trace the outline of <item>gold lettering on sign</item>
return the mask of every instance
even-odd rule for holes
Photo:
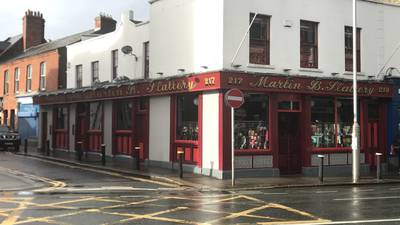
[[[228,84],[231,85],[240,86],[242,84],[243,78],[235,77],[228,77]]]
[[[177,80],[179,81],[157,81],[150,83],[146,89],[145,89],[147,93],[162,92],[172,92],[177,91],[190,90],[194,89],[197,85],[195,81]]]
[[[300,90],[301,88],[301,84],[289,79],[281,80],[277,80],[271,81],[270,82],[268,77],[261,77],[255,82],[251,82],[248,84],[252,87],[263,88],[285,89],[292,90]]]
[[[205,78],[204,83],[205,81],[205,86],[211,86],[215,85],[215,77],[208,77],[210,78]]]

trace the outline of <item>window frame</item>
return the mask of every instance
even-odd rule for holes
[[[91,75],[92,85],[94,85],[97,79],[98,82],[99,80],[99,62],[98,60],[96,61],[91,62]]]
[[[32,90],[32,65],[30,64],[26,66],[26,90],[27,92],[31,92]]]
[[[149,79],[149,62],[150,64],[149,59],[150,61],[149,56],[149,41],[143,43],[144,59],[144,65],[143,69],[144,73],[144,79]]]
[[[78,88],[82,88],[83,86],[83,68],[82,64],[80,64],[75,66],[75,87]]]
[[[4,95],[8,95],[9,93],[9,71],[8,69],[4,71],[4,76],[3,93]]]
[[[348,72],[352,72],[353,70],[353,27],[351,26],[345,26],[344,29],[344,33],[345,43],[344,47],[345,53],[345,71]],[[357,55],[357,72],[361,72],[361,28],[357,27],[357,32],[356,36],[357,40],[356,39]],[[347,42],[350,41],[350,43]]]
[[[253,23],[249,31],[249,64],[266,65],[270,65],[270,36],[271,16],[262,14],[257,14],[256,18],[255,18]],[[257,61],[255,57],[253,59],[252,54],[256,54],[255,53],[251,51],[256,47],[260,47],[261,46],[264,45],[263,47],[265,51],[264,55],[263,56],[263,62]],[[259,33],[264,37],[264,39],[256,38],[257,37],[252,38],[252,34],[253,34],[257,24],[261,25],[260,26],[261,32],[262,30],[262,26],[264,25],[266,26],[263,34]],[[254,13],[250,13],[250,23],[252,22],[254,17],[256,14]]]
[[[90,102],[89,105],[89,125],[88,130],[89,132],[98,131],[102,131],[103,129],[103,122],[104,110],[104,106],[103,102],[99,101],[97,102]],[[93,126],[92,120],[93,118],[92,116],[94,116],[94,119],[96,121],[99,123],[100,127],[99,129],[93,129],[97,127]],[[93,106],[95,105],[97,106],[97,110],[92,115],[91,107]],[[100,115],[97,114],[100,113]],[[96,123],[95,123],[93,124],[98,124]]]
[[[19,87],[20,75],[20,71],[19,67],[16,67],[14,70],[14,93],[18,94],[19,92]]]
[[[201,112],[199,112],[200,107],[199,106],[200,93],[188,93],[186,94],[180,94],[176,95],[175,117],[175,122],[174,126],[175,130],[174,134],[175,138],[175,142],[188,142],[197,144],[199,140],[199,135],[200,118]],[[196,127],[192,127],[192,131],[188,130],[189,135],[193,135],[193,138],[180,138],[181,134],[180,135],[180,130],[183,130],[183,123],[188,121],[189,120],[185,121],[179,119],[180,115],[188,115],[188,112],[184,112],[184,108],[181,110],[179,109],[180,105],[180,98],[182,97],[186,97],[191,98],[186,102],[190,102],[190,104],[193,104],[196,109],[194,113],[196,114],[197,120],[189,121],[190,122],[195,123]],[[196,106],[195,102],[197,98],[197,104]],[[182,125],[182,129],[178,126]],[[192,132],[192,134],[189,133]]]
[[[42,91],[46,90],[46,62],[42,62],[40,63],[39,72],[40,76],[39,83],[39,89]]]
[[[319,65],[319,53],[318,55],[319,47],[319,43],[318,45],[319,39],[318,30],[319,23],[317,22],[310,21],[304,20],[300,20],[300,66],[301,68],[305,68],[318,69]],[[303,28],[307,26],[311,26],[313,37],[312,36],[313,41],[311,42],[306,41],[309,39],[309,35],[305,35],[306,29]],[[310,52],[309,55],[306,55],[305,52],[308,48]],[[309,59],[312,58],[312,60]],[[307,65],[306,63],[307,60]]]
[[[111,77],[113,81],[118,75],[118,57],[119,53],[118,49],[115,49],[111,51],[111,74],[112,76]]]

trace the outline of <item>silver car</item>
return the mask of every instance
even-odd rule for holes
[[[8,150],[9,147],[13,147],[14,149],[14,150],[18,151],[21,142],[20,137],[18,133],[9,129],[7,126],[1,125],[0,126],[0,148],[3,148],[4,150]]]

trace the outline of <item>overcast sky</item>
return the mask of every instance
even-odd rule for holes
[[[38,11],[42,12],[45,19],[45,38],[54,40],[72,34],[94,28],[94,18],[101,12],[112,15],[115,20],[120,21],[120,17],[121,13],[130,9],[134,11],[135,19],[140,20],[148,20],[149,16],[149,5],[148,0],[10,0],[0,0],[0,41],[6,39],[7,37],[17,35],[22,33],[22,19],[25,12],[29,9],[32,11]]]

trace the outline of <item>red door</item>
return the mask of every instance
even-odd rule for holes
[[[299,135],[299,124],[298,113],[294,113],[280,112],[278,116],[279,148],[279,167],[281,174],[296,174],[301,173],[301,157],[298,137]]]
[[[48,117],[47,119],[47,112],[42,112],[41,115],[42,121],[41,126],[42,130],[41,137],[41,142],[42,150],[44,150],[44,147],[46,143],[47,139],[47,132],[48,134],[47,125],[48,127],[47,121]]]
[[[370,165],[371,167],[375,167],[376,165],[376,159],[375,153],[379,152],[378,149],[378,122],[376,121],[368,121],[367,130],[367,149]]]
[[[87,150],[87,144],[86,140],[87,132],[87,120],[88,115],[87,114],[86,103],[82,103],[77,105],[76,123],[75,134],[75,144],[81,143],[83,144],[82,149],[83,150]]]

